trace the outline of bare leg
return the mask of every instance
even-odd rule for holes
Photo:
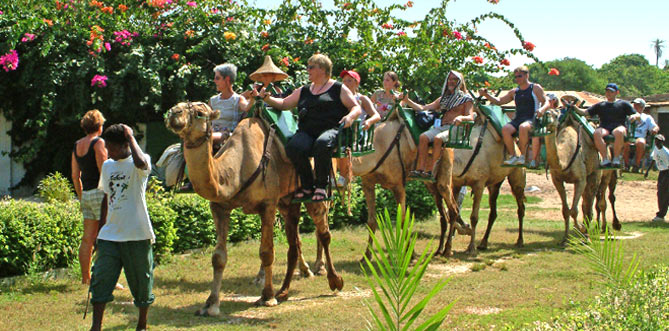
[[[540,138],[538,137],[533,137],[532,140],[532,151],[531,160],[535,160],[535,162],[539,163],[539,157],[541,146]]]
[[[416,170],[419,171],[425,171],[426,169],[426,162],[428,151],[429,140],[427,136],[423,134],[422,133],[419,137],[418,155],[417,166]]]
[[[530,122],[527,121],[522,123],[519,127],[519,147],[521,155],[525,155],[527,148],[529,140],[529,135],[530,131],[532,128],[532,126]]]
[[[646,143],[644,138],[638,138],[635,143],[635,163],[634,165],[640,168],[641,166],[641,162],[645,154]]]
[[[511,156],[516,156],[515,145],[514,141],[513,140],[513,135],[516,131],[515,127],[514,126],[510,124],[506,124],[502,129],[502,134],[504,143],[507,153]]]
[[[79,254],[78,256],[81,270],[82,280],[82,284],[89,284],[91,277],[90,271],[91,259],[94,243],[97,237],[98,232],[99,220],[84,219],[84,230],[81,243],[79,249]]]
[[[93,312],[92,325],[90,330],[93,331],[100,331],[101,329],[104,312],[106,304],[107,303],[96,303],[94,304],[93,305]]]
[[[609,133],[609,131],[605,129],[600,127],[600,128],[595,129],[593,138],[595,145],[596,148],[599,153],[601,159],[603,160],[607,159],[606,143],[605,142],[603,137],[607,136]]]
[[[146,307],[140,307],[139,310],[138,320],[136,328],[136,330],[146,330],[147,328],[147,319],[149,306]]]
[[[217,242],[212,255],[213,278],[211,286],[211,292],[204,307],[197,311],[195,315],[206,316],[218,316],[220,313],[219,307],[220,301],[219,297],[223,272],[227,263],[227,241],[230,216],[230,210],[225,209],[217,204],[210,202],[210,207],[216,228],[217,238]]]
[[[434,166],[436,162],[440,159],[442,151],[442,140],[438,138],[435,138],[433,144],[433,150],[432,157],[429,164],[427,169],[430,171],[434,171]]]
[[[625,143],[625,139],[626,131],[625,127],[621,126],[620,126],[613,130],[613,134],[615,138],[614,143],[614,157],[618,157],[622,152],[623,146]]]

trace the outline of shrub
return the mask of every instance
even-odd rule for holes
[[[44,271],[55,268],[68,266],[68,263],[76,258],[83,228],[81,221],[82,218],[77,201],[71,201],[67,203],[55,202],[46,204],[12,200],[0,201],[0,277],[12,276],[26,273],[30,271]]]
[[[72,200],[73,194],[72,186],[68,180],[62,176],[60,172],[56,171],[56,173],[50,174],[40,181],[38,188],[38,194],[44,201],[51,202],[68,202]]]
[[[581,305],[550,323],[536,323],[535,330],[669,330],[669,266],[663,265],[654,267],[654,270],[637,275],[627,287],[608,287],[602,295],[596,298],[593,302]]]
[[[177,214],[175,223],[177,238],[173,246],[173,252],[178,253],[191,249],[214,245],[216,242],[216,229],[212,217],[208,201],[194,194],[176,194],[166,201],[168,206]]]
[[[168,202],[170,194],[165,192],[155,177],[150,177],[147,187],[146,200],[148,213],[151,221],[156,239],[153,249],[154,255],[157,262],[171,253],[173,249],[173,244],[178,238],[175,226],[177,219],[177,213],[169,207]]]

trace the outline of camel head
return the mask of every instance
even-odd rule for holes
[[[211,121],[217,119],[220,114],[220,110],[213,110],[208,104],[201,102],[181,102],[171,108],[165,115],[165,121],[166,127],[181,137],[186,143],[191,142],[191,143],[207,138],[211,133]]]

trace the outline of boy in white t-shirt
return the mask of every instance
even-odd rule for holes
[[[93,267],[90,291],[92,295],[91,300],[94,310],[91,330],[100,330],[106,303],[113,300],[112,292],[123,268],[135,304],[139,309],[139,317],[136,330],[146,329],[148,307],[155,300],[152,293],[153,277],[153,260],[152,247],[155,237],[146,207],[145,192],[148,178],[151,168],[150,157],[142,152],[133,136],[132,128],[122,124],[115,124],[106,129],[103,134],[110,159],[104,162],[102,166],[99,185],[107,197],[108,211],[106,221],[99,232],[97,240],[97,259]]]
[[[658,211],[655,218],[652,220],[655,222],[663,222],[669,207],[669,149],[664,146],[665,137],[661,134],[655,135],[655,148],[652,150],[651,155],[652,161],[649,167],[646,171],[645,176],[647,178],[649,170],[651,169],[654,163],[657,167],[659,172],[657,184]]]

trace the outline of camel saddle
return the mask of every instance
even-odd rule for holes
[[[449,133],[449,139],[443,143],[443,147],[462,149],[472,149],[470,142],[470,135],[474,122],[472,121],[463,121],[462,125],[454,126]],[[414,143],[418,145],[420,135],[430,129],[422,129],[417,125],[416,112],[409,108],[398,108],[397,111],[398,116],[402,118],[413,139]]]

